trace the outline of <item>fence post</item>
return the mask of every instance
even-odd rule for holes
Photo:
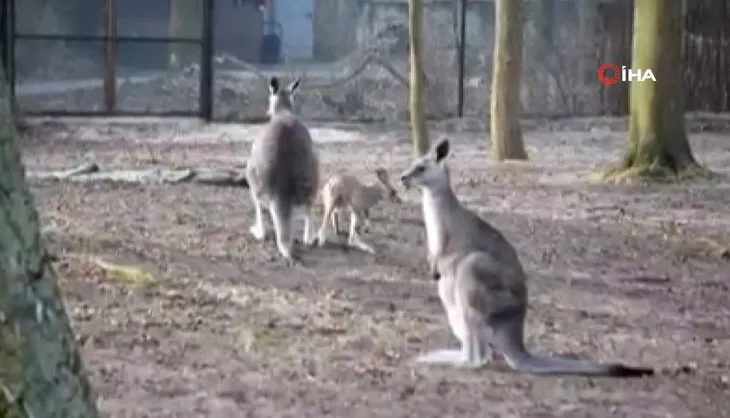
[[[5,4],[6,32],[4,36],[7,41],[5,52],[6,56],[4,57],[7,74],[5,74],[8,85],[9,91],[10,109],[13,115],[17,112],[16,91],[17,78],[16,71],[17,65],[15,52],[17,31],[16,26],[16,0],[8,0]]]
[[[457,104],[458,108],[457,113],[459,118],[463,117],[464,111],[464,100],[465,88],[464,84],[465,72],[465,61],[466,39],[466,13],[468,0],[461,0],[460,21],[460,35],[458,55],[458,81]]]
[[[116,0],[105,0],[105,43],[104,47],[105,63],[103,78],[104,104],[107,112],[112,113],[116,107],[116,68],[117,18],[116,14],[117,10],[116,4]]]
[[[201,45],[200,60],[200,88],[199,107],[200,117],[207,121],[213,120],[213,78],[214,40],[213,22],[214,18],[215,0],[202,0],[203,2]]]

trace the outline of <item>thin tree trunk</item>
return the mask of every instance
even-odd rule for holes
[[[521,110],[520,92],[522,69],[523,13],[521,0],[495,0],[495,41],[491,93],[491,121],[492,155],[498,161],[509,160],[523,160],[528,158],[525,148],[519,121]]]
[[[423,79],[422,60],[422,47],[421,43],[422,35],[423,7],[423,0],[409,0],[408,16],[409,20],[409,36],[410,82],[409,99],[411,128],[415,152],[419,155],[423,155],[427,152],[429,145],[429,140],[424,110],[422,84]]]
[[[0,292],[0,404],[0,417],[73,418],[98,417],[98,413],[89,383],[85,375],[55,276],[41,241],[38,214],[27,185],[19,151],[14,141],[13,124],[9,106],[7,85],[3,80],[0,84],[0,190]]]
[[[684,119],[684,90],[680,59],[681,55],[683,23],[681,2],[668,2],[661,0],[641,0],[634,3],[634,29],[631,69],[651,70],[657,81],[630,81],[629,146],[621,164],[608,173],[613,176],[656,176],[675,175],[689,169],[699,168],[689,146]]]
[[[208,0],[170,0],[170,37],[200,38],[202,32],[202,2]],[[180,68],[200,62],[200,50],[199,46],[195,44],[177,43],[171,43],[169,47],[168,63],[171,68]]]

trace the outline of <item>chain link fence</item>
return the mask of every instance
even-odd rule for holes
[[[216,0],[213,15],[214,51],[210,61],[214,69],[213,99],[215,119],[245,121],[265,118],[268,78],[275,75],[287,81],[299,76],[305,80],[295,105],[307,119],[353,121],[405,120],[408,115],[408,2],[401,0]],[[632,25],[632,1],[543,0],[524,2],[525,21],[522,102],[526,115],[547,117],[626,114],[628,91],[626,82],[604,87],[598,82],[596,71],[606,61],[629,66]],[[490,0],[466,0],[464,76],[460,84],[461,0],[425,0],[423,50],[426,107],[429,118],[440,119],[462,114],[483,118],[488,113],[494,24],[494,3]],[[103,111],[104,42],[16,40],[18,103],[21,110],[57,109],[87,111]],[[200,45],[188,44],[184,62],[175,62],[169,39],[155,43],[116,42],[116,112],[158,113],[193,112],[201,105],[201,74],[206,60]],[[689,109],[721,112],[730,110],[730,86],[724,81],[730,67],[730,30],[726,28],[730,13],[722,0],[687,3],[684,63]],[[117,0],[116,21],[118,36],[168,37],[183,22],[188,33],[201,34],[201,20],[180,18],[180,14],[194,15],[208,0]],[[72,33],[79,28],[90,34],[104,34],[104,0],[71,0],[36,9],[18,1],[18,32],[38,31]],[[463,109],[459,109],[459,86],[463,85]]]

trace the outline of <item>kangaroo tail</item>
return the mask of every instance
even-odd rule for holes
[[[654,370],[650,368],[635,367],[619,364],[603,364],[595,361],[565,358],[555,357],[546,357],[529,355],[516,357],[505,354],[506,362],[515,370],[535,374],[552,375],[561,374],[572,375],[620,377],[634,377],[649,376],[654,374]]]
[[[654,374],[654,370],[650,368],[636,367],[613,363],[604,364],[596,361],[552,356],[537,356],[530,353],[525,347],[520,333],[504,333],[500,335],[499,344],[507,363],[512,369],[523,372],[542,375],[574,375],[620,377],[634,377],[649,376]]]
[[[634,377],[649,376],[655,374],[652,368],[635,367],[619,364],[605,364],[590,360],[543,356],[536,356],[528,352],[521,343],[513,344],[504,346],[504,356],[507,363],[514,370],[533,374],[552,375],[562,374],[571,375],[622,377]]]

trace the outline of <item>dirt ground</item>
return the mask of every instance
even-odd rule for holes
[[[289,269],[279,260],[273,242],[256,243],[247,231],[253,217],[247,189],[186,185],[73,184],[66,182],[32,182],[50,249],[60,257],[57,267],[67,303],[102,410],[115,417],[680,417],[730,417],[730,257],[721,247],[730,245],[730,183],[650,186],[608,186],[589,182],[586,175],[619,159],[626,134],[613,128],[615,120],[548,124],[526,132],[530,163],[498,165],[489,162],[478,124],[457,129],[456,123],[440,123],[433,128],[433,138],[448,134],[453,140],[452,176],[459,197],[505,234],[517,248],[532,282],[527,344],[538,352],[569,353],[604,360],[618,360],[670,370],[654,378],[631,380],[572,377],[536,377],[508,372],[501,363],[478,372],[418,366],[410,360],[420,352],[456,344],[447,327],[434,282],[426,276],[424,236],[417,191],[405,193],[403,206],[383,205],[373,212],[373,227],[367,238],[379,251],[375,256],[334,246],[303,251],[304,265]],[[261,128],[179,121],[147,123],[72,122],[37,125],[23,137],[24,160],[29,170],[66,169],[92,159],[104,169],[148,166],[235,166],[246,160],[247,143]],[[405,128],[321,125],[312,129],[327,174],[345,169],[368,176],[376,165],[386,166],[394,176],[408,165],[411,149]],[[691,134],[693,149],[701,162],[716,171],[730,175],[730,133]],[[94,257],[142,265],[155,276],[155,284],[128,283],[105,273],[89,260]],[[685,373],[672,372],[683,365]]]

